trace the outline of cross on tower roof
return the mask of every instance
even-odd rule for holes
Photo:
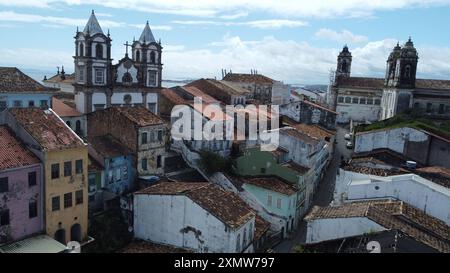
[[[133,46],[129,44],[128,41],[124,44],[126,47],[126,56],[128,56],[128,47],[129,47]]]

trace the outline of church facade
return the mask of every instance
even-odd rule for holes
[[[162,50],[161,42],[156,42],[148,22],[145,27],[139,39],[130,44],[126,43],[126,55],[116,64],[112,64],[111,51],[111,38],[109,32],[105,35],[93,11],[82,33],[78,29],[75,38],[75,54],[74,58],[75,72],[75,81],[74,85],[77,110],[84,114],[112,106],[144,106],[154,113],[158,111],[157,107],[162,78],[162,64],[161,60]],[[131,47],[131,57],[128,53],[128,47]]]
[[[338,113],[337,122],[346,124],[352,120],[358,122],[372,122],[390,118],[399,113],[412,108],[423,110],[426,115],[438,118],[450,118],[450,80],[416,79],[416,75],[419,56],[410,38],[402,47],[397,43],[387,60],[386,73],[385,78],[351,77],[351,70],[352,56],[346,45],[338,56],[336,74],[329,93],[330,103]]]

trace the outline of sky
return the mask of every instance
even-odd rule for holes
[[[15,66],[37,77],[50,76],[55,73],[57,66],[64,66],[66,72],[73,72],[74,36],[78,26],[82,31],[93,9],[104,32],[110,31],[112,41],[112,55],[115,63],[125,55],[125,42],[138,39],[148,19],[156,40],[161,39],[163,50],[163,79],[172,80],[221,77],[221,69],[248,74],[253,69],[274,79],[291,84],[328,84],[330,70],[335,69],[337,55],[346,43],[353,55],[352,76],[384,77],[387,56],[398,41],[403,45],[410,35],[419,53],[418,78],[450,79],[450,0],[365,0],[219,0],[14,0],[0,0],[0,66]]]

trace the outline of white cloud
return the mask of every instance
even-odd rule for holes
[[[302,27],[308,25],[308,23],[303,21],[294,20],[278,19],[270,19],[266,20],[259,20],[239,22],[223,21],[194,20],[176,20],[171,22],[175,24],[188,25],[199,25],[222,26],[246,26],[254,28],[267,29],[275,29],[284,27],[288,27],[292,28],[297,27]]]
[[[244,17],[247,17],[249,13],[245,11],[237,12],[233,14],[225,14],[218,17],[225,20],[232,20]]]
[[[328,40],[345,43],[363,43],[368,41],[368,39],[366,36],[356,35],[351,32],[347,30],[342,30],[341,32],[337,32],[330,29],[322,28],[315,33],[315,37]]]
[[[339,1],[321,0],[312,1],[308,0],[229,0],[225,1],[221,0],[173,0],[169,1],[153,0],[17,0],[13,1],[7,0],[0,0],[0,5],[7,6],[50,8],[57,4],[78,5],[97,5],[110,8],[133,10],[147,12],[210,17],[223,15],[235,12],[249,12],[260,11],[269,13],[273,13],[284,16],[301,17],[318,17],[325,18],[341,16],[352,17],[363,17],[370,16],[373,12],[409,8],[448,5],[450,0],[380,0],[376,1],[358,0],[343,0]]]
[[[82,19],[62,17],[48,16],[43,16],[34,14],[18,13],[11,11],[0,11],[0,21],[10,22],[31,23],[40,23],[49,26],[53,24],[55,25],[74,26],[84,26],[87,22],[86,18]],[[108,20],[101,20],[101,26],[107,28],[122,27],[126,25],[125,23]]]
[[[336,61],[340,48],[321,48],[315,47],[306,42],[299,42],[287,40],[279,40],[273,37],[267,37],[257,41],[246,41],[237,36],[225,36],[221,42],[214,43],[216,47],[191,50],[181,45],[164,45],[163,56],[164,62],[163,79],[171,79],[213,77],[220,77],[220,72],[222,68],[236,72],[248,72],[252,69],[256,69],[261,73],[278,80],[282,80],[289,83],[318,83],[327,84],[330,70],[336,68]],[[68,73],[73,66],[72,52],[20,48],[18,49],[0,49],[0,65],[18,66],[23,68],[49,70],[53,71],[54,67],[64,65]],[[357,76],[384,77],[386,59],[397,41],[392,39],[369,42],[358,47],[350,47],[353,56],[352,75]],[[420,57],[418,67],[418,78],[427,78],[448,79],[450,74],[450,48],[445,48],[425,46],[417,46]],[[113,51],[113,58],[117,60],[122,58],[124,50],[116,46]]]

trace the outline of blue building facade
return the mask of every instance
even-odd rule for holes
[[[134,184],[136,176],[136,172],[133,167],[134,157],[131,155],[122,155],[109,158],[105,158],[104,164],[105,168],[104,183],[103,182],[104,189],[116,194],[120,195],[126,193],[134,188]]]

